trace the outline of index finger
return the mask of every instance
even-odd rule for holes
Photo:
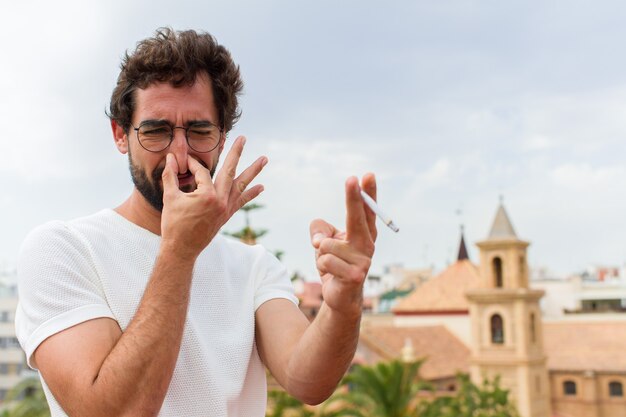
[[[346,224],[347,240],[361,250],[366,251],[372,246],[373,240],[368,225],[363,201],[360,192],[360,188],[356,177],[350,177],[346,182],[346,203],[347,213]]]
[[[239,136],[233,144],[226,157],[223,165],[216,177],[215,184],[218,193],[226,195],[230,193],[233,181],[236,175],[236,171],[239,160],[242,154],[246,139],[245,137]]]
[[[188,169],[193,175],[198,188],[207,187],[209,184],[212,188],[213,184],[211,177],[210,171],[205,167],[197,160],[188,154]]]
[[[363,176],[361,183],[361,186],[364,192],[366,192],[375,202],[377,198],[377,189],[375,175],[372,173],[368,173]],[[377,236],[376,219],[376,215],[369,207],[365,207],[365,213],[370,235],[374,241]]]

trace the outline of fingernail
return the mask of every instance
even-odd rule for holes
[[[266,157],[262,157],[261,164],[263,166],[265,166],[268,162],[268,158]]]
[[[242,137],[242,145],[243,147],[246,143],[246,138],[244,137]]]
[[[315,233],[312,238],[312,242],[314,245],[318,245],[326,236],[324,234],[320,233]]]

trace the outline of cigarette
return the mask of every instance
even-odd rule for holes
[[[365,203],[383,222],[386,225],[392,230],[397,233],[399,229],[393,222],[390,217],[383,213],[376,203],[368,194],[361,190],[361,195]]]

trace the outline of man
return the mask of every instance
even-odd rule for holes
[[[262,185],[249,186],[268,160],[262,156],[237,175],[237,166],[246,140],[241,136],[234,141],[219,172],[214,173],[229,130],[238,119],[237,95],[242,87],[238,70],[227,51],[209,35],[160,29],[155,37],[141,41],[131,55],[126,54],[110,106],[111,127],[117,149],[128,156],[134,188],[129,198],[118,207],[68,222],[51,222],[30,233],[22,248],[19,264],[20,301],[16,319],[18,336],[32,367],[39,370],[53,416],[264,416],[266,398],[265,365],[288,392],[310,404],[320,403],[331,394],[350,363],[358,338],[363,282],[373,256],[376,233],[374,214],[361,202],[360,187],[375,198],[375,180],[372,174],[346,180],[347,229],[344,234],[320,219],[312,222],[310,230],[326,301],[312,325],[298,310],[292,288],[280,263],[259,246],[250,247],[217,234],[234,212],[263,192]]]

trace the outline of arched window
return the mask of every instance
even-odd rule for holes
[[[491,326],[491,339],[493,344],[504,344],[504,338],[503,321],[502,317],[498,314],[494,314],[491,318],[490,322]]]
[[[571,396],[575,396],[577,392],[577,390],[576,383],[573,381],[569,381],[569,380],[563,382],[563,387],[564,395]]]
[[[609,383],[609,395],[612,397],[622,397],[623,395],[623,385],[621,382],[613,381]]]
[[[530,315],[530,335],[531,343],[536,343],[536,320],[535,315],[536,314],[532,313]]]
[[[498,288],[502,288],[503,286],[502,265],[502,261],[499,257],[495,257],[492,262],[493,266],[493,270],[495,282],[495,286]]]

